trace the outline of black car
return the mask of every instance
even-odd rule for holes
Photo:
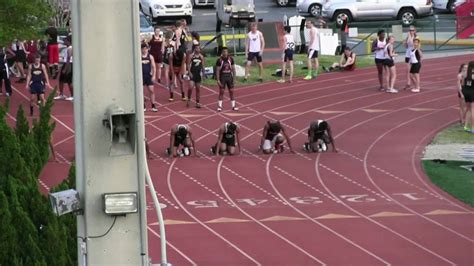
[[[296,0],[276,0],[277,5],[281,7],[285,7],[290,5],[291,4],[296,4]]]

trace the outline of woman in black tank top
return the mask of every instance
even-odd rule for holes
[[[201,53],[201,48],[198,46],[196,46],[194,52],[192,53],[188,68],[191,82],[188,88],[187,107],[189,107],[192,94],[193,86],[196,91],[196,108],[201,108],[200,101],[200,85],[202,81],[202,77],[204,77],[204,69],[205,61],[204,57]]]
[[[465,100],[468,113],[465,120],[465,126],[464,128],[467,132],[474,133],[474,106],[472,103],[474,100],[474,61],[471,61],[468,66],[467,74],[464,80],[462,91]]]

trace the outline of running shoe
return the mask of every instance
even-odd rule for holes
[[[222,111],[222,107],[218,107],[217,110],[217,112],[221,112]]]
[[[170,148],[166,148],[165,153],[166,155],[170,156],[171,155],[171,151]]]
[[[415,93],[419,93],[420,91],[420,89],[411,89],[411,92]]]
[[[280,79],[276,81],[279,83],[285,83],[285,80],[284,79]]]
[[[172,98],[171,96],[168,101],[171,102],[175,101],[174,100],[173,96]]]
[[[216,153],[216,146],[214,146],[216,145],[212,146],[210,150],[211,154],[215,155]]]
[[[66,96],[64,95],[59,95],[55,97],[54,96],[54,100],[65,100],[66,98]]]
[[[259,82],[263,82],[263,78],[259,78],[258,80]]]
[[[235,107],[232,108],[233,111],[239,111],[239,108],[235,106]]]
[[[469,132],[471,130],[469,128],[465,126],[464,128],[464,132],[465,131]]]
[[[72,96],[71,97],[67,97],[66,100],[69,101],[73,101],[74,99]]]
[[[393,94],[399,93],[397,92],[399,91],[393,88],[389,89],[385,92]]]
[[[309,144],[307,143],[306,142],[303,146],[303,150],[305,151],[309,151]]]
[[[189,156],[190,154],[190,149],[188,147],[184,147],[182,151],[182,152],[184,155],[185,156]]]
[[[152,104],[152,110],[151,108],[152,112],[157,112],[158,110],[155,104]]]
[[[311,80],[312,78],[312,76],[310,75],[308,75],[304,77],[304,80]]]
[[[187,101],[189,99],[185,96],[180,99],[183,101]]]
[[[200,103],[196,103],[195,107],[199,109],[201,108],[201,104]]]
[[[328,67],[323,66],[322,65],[323,70],[328,73],[331,71],[327,68]]]

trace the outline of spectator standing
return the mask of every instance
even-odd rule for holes
[[[236,104],[234,93],[234,82],[236,74],[235,65],[234,59],[228,54],[228,49],[225,47],[223,47],[221,57],[217,60],[216,65],[216,73],[217,81],[219,89],[219,94],[217,111],[221,113],[223,106],[223,101],[225,89],[227,87],[231,101],[231,106],[234,111],[238,111]]]
[[[287,62],[289,65],[290,73],[289,82],[292,83],[293,79],[294,69],[293,58],[295,46],[295,42],[293,37],[291,34],[291,28],[290,26],[286,26],[284,27],[285,33],[284,37],[285,43],[285,49],[283,52],[282,73],[281,71],[282,78],[277,82],[282,83],[284,83],[286,78],[286,70]]]
[[[5,84],[5,89],[6,95],[7,97],[11,96],[12,92],[11,83],[10,84],[9,74],[6,56],[6,52],[4,48],[5,47],[0,46],[0,94],[4,94],[1,91],[3,83]]]
[[[163,62],[163,54],[164,50],[163,39],[163,35],[159,27],[155,27],[153,36],[151,38],[149,42],[150,49],[150,53],[153,57],[154,58],[157,72],[156,74],[158,83],[161,83],[162,74]]]
[[[406,48],[405,59],[405,63],[407,63],[407,83],[404,89],[406,90],[407,89],[411,87],[411,72],[410,74],[411,68],[411,62],[410,64],[411,52],[413,51],[414,47],[414,40],[417,38],[416,29],[414,25],[410,26],[409,31],[407,37],[404,42],[404,44]]]
[[[53,18],[50,22],[50,26],[46,29],[45,34],[48,38],[47,48],[48,54],[48,68],[50,71],[51,75],[53,79],[57,79],[56,78],[58,74],[59,64],[59,48],[57,39],[58,37],[58,31],[56,27],[55,26],[55,22]]]
[[[247,60],[245,71],[244,81],[248,80],[250,67],[255,58],[259,67],[259,81],[262,82],[263,80],[263,72],[264,70],[263,65],[263,61],[262,57],[265,46],[265,41],[262,32],[258,31],[256,22],[252,22],[250,25],[250,31],[247,35],[245,48],[245,52]]]
[[[314,22],[310,20],[306,20],[306,28],[308,29],[309,33],[309,37],[308,56],[307,63],[308,73],[306,77],[303,79],[307,80],[310,80],[317,77],[319,65],[319,61],[318,59],[320,47],[320,39],[319,30],[314,26]]]
[[[59,88],[58,95],[53,99],[58,100],[65,100],[72,101],[74,96],[73,91],[73,67],[72,69],[73,58],[72,41],[71,36],[68,36],[65,41],[65,45],[67,46],[66,55],[65,61],[60,70],[59,79],[58,90]],[[70,92],[70,96],[66,97],[64,93],[64,84],[67,84]]]
[[[348,16],[345,14],[343,14],[341,18],[342,20],[342,22],[339,29],[340,30],[341,46],[341,54],[344,53],[345,49],[347,46],[347,38],[349,31]]]
[[[389,36],[387,40],[387,43],[384,49],[385,60],[384,63],[386,74],[387,81],[387,85],[388,87],[386,92],[389,93],[398,93],[398,90],[394,89],[394,87],[396,79],[396,70],[395,61],[394,61],[397,54],[395,53],[394,49],[395,37],[393,36]]]
[[[375,59],[375,63],[377,68],[379,85],[379,91],[384,91],[384,68],[385,56],[384,49],[387,44],[385,31],[383,30],[379,30],[377,34],[377,39],[374,40],[372,44],[372,52],[374,53]]]
[[[412,83],[415,87],[411,89],[411,92],[416,93],[420,92],[420,74],[421,66],[422,66],[421,62],[423,58],[423,54],[421,49],[420,46],[420,40],[415,38],[414,43],[414,48],[411,53],[410,56],[410,62],[411,66],[410,71],[412,82]]]

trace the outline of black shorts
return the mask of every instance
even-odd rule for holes
[[[413,74],[419,74],[420,72],[421,67],[421,63],[414,63],[416,64],[411,64],[410,73]]]
[[[394,66],[395,64],[393,59],[385,59],[383,63],[384,66],[390,67],[390,68]]]
[[[15,60],[16,62],[25,63],[27,61],[27,57],[25,51],[21,50],[17,50],[16,52],[15,50]]]
[[[143,85],[146,86],[151,86],[153,85],[152,76],[150,75],[143,75]]]
[[[72,84],[73,80],[73,75],[72,68],[71,66],[71,71],[68,73],[64,73],[60,72],[59,80],[61,83]]]
[[[324,143],[329,144],[332,142],[331,141],[327,133],[322,133],[324,134],[315,134],[313,137],[312,142],[317,142],[320,138]],[[309,130],[308,133],[308,137],[309,137],[311,133]]]
[[[294,52],[295,51],[291,49],[287,49],[284,51],[283,60],[284,62],[293,61]]]
[[[32,94],[37,95],[44,94],[45,90],[45,86],[43,82],[39,83],[40,82],[34,82],[30,84],[29,88],[29,92]]]
[[[462,92],[464,96],[465,102],[468,103],[472,103],[474,100],[474,89],[472,89],[464,87],[462,90]]]
[[[377,65],[384,64],[385,59],[381,59],[375,58],[375,64]]]
[[[180,139],[175,137],[175,138],[173,146],[175,147],[179,147],[180,145],[185,146],[186,146],[186,139],[188,138]]]
[[[308,59],[314,59],[318,58],[319,52],[318,50],[309,49],[308,54]]]
[[[229,89],[233,89],[234,87],[234,80],[232,76],[226,75],[220,77],[220,82],[222,86],[222,87],[220,88],[225,89],[226,86]]]
[[[261,63],[263,61],[262,56],[261,57],[260,53],[256,52],[249,52],[248,55],[247,60],[251,62],[252,61],[253,61],[255,57],[257,61],[259,63]]]
[[[195,71],[197,72],[191,72],[192,74],[191,82],[192,81],[196,83],[201,83],[202,81],[201,72]]]
[[[221,142],[226,144],[229,147],[234,147],[236,146],[236,142],[235,135],[233,135],[231,136],[226,137],[226,136],[223,137]]]

